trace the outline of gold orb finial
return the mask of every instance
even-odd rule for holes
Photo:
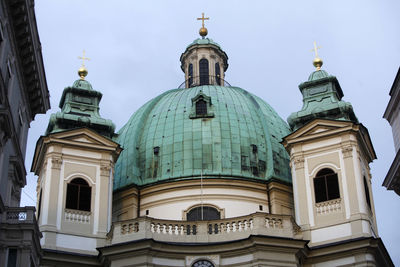
[[[85,66],[85,60],[90,60],[90,58],[87,58],[85,55],[85,50],[83,50],[83,57],[80,56],[77,58],[82,60],[82,65],[80,68],[79,67],[78,74],[81,80],[84,80],[88,73],[88,71]]]
[[[314,68],[315,66],[317,70],[320,70],[323,64],[323,62],[321,58],[317,57],[315,58],[314,58],[313,62]]]
[[[202,28],[204,27],[200,28],[199,32],[200,36],[205,37],[208,33],[208,32],[207,28]]]
[[[205,20],[209,20],[209,18],[206,18],[204,17],[204,13],[202,13],[202,17],[201,18],[197,18],[197,20],[202,20],[202,26],[199,31],[200,37],[201,35],[203,39],[208,33],[208,31],[206,27],[205,29],[204,22]]]
[[[83,66],[79,68],[78,73],[79,76],[81,80],[84,80],[88,73],[87,69]]]
[[[314,51],[315,53],[315,57],[313,61],[314,68],[315,66],[318,72],[318,70],[320,70],[323,64],[323,62],[321,58],[319,58],[318,53],[318,49],[322,48],[319,45],[318,47],[315,41],[314,42],[314,48],[310,51]]]

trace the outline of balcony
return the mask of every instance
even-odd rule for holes
[[[36,224],[35,212],[35,208],[33,207],[6,207],[6,212],[3,213],[2,223],[13,224]]]
[[[252,235],[262,235],[301,239],[302,235],[298,226],[290,215],[276,215],[259,212],[246,216],[209,221],[195,221],[191,222],[187,221],[161,220],[148,217],[140,217],[136,219],[118,222],[114,223],[109,235],[112,244],[144,239],[153,239],[157,241],[172,242],[191,242],[195,243],[208,242],[220,242],[238,240],[246,238]]]

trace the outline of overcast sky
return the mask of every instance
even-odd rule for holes
[[[36,13],[52,109],[45,115],[37,115],[30,128],[26,158],[26,169],[30,170],[35,144],[40,135],[44,134],[50,114],[59,110],[58,105],[63,89],[78,79],[77,71],[81,63],[78,59],[84,48],[90,60],[86,65],[89,71],[87,78],[95,90],[102,91],[101,114],[104,118],[112,119],[119,130],[131,115],[147,101],[168,90],[178,87],[185,79],[180,67],[179,56],[197,36],[201,23],[195,19],[203,12],[211,19],[206,22],[210,38],[219,43],[229,57],[226,79],[230,84],[241,87],[265,100],[285,119],[292,113],[302,108],[302,98],[297,85],[306,80],[314,69],[312,65],[313,55],[311,51],[315,40],[322,48],[318,51],[324,62],[323,69],[337,77],[344,93],[344,100],[351,102],[358,118],[369,130],[378,158],[370,165],[373,178],[373,190],[379,233],[395,264],[400,264],[400,233],[398,226],[400,219],[400,197],[381,186],[395,154],[391,129],[388,123],[382,116],[389,100],[389,92],[400,64],[399,1],[197,1],[122,1],[36,0]],[[36,205],[36,177],[30,172],[22,198],[22,205]]]

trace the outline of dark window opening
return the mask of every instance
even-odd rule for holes
[[[17,249],[15,248],[9,248],[8,253],[8,258],[7,267],[15,267],[17,266],[16,262],[17,264]]]
[[[159,154],[160,147],[158,146],[157,146],[153,148],[154,154],[157,155]]]
[[[1,49],[1,45],[4,39],[3,28],[2,24],[0,22],[0,47]]]
[[[188,79],[189,77],[188,82],[190,88],[193,84],[193,65],[191,64],[189,64],[188,71]]]
[[[206,206],[202,206],[204,207],[197,207],[190,210],[187,214],[187,221],[191,221],[210,220],[216,220],[220,219],[220,212],[216,209],[212,207]]]
[[[209,64],[207,59],[201,59],[199,62],[199,67],[200,81],[200,85],[208,85],[209,83]]]
[[[42,190],[40,190],[39,198],[38,205],[38,214],[37,218],[39,219],[41,212],[41,208],[42,194]]]
[[[321,169],[323,170],[319,171],[314,179],[314,183],[315,199],[316,203],[322,202],[334,199],[340,198],[340,193],[337,174],[332,171],[333,170],[327,169]]]
[[[263,210],[263,206],[261,205],[259,205],[259,210],[262,211]]]
[[[91,188],[85,180],[81,178],[76,178],[71,181],[67,186],[66,207],[68,209],[73,209],[86,211],[90,211],[91,203]]]
[[[146,215],[149,215],[149,210],[146,210]]]
[[[196,103],[196,115],[207,115],[207,105],[206,101],[202,100],[204,99],[199,99]]]
[[[369,189],[365,175],[363,178],[364,182],[364,189],[365,191],[366,201],[370,209],[371,209],[371,202],[370,198]]]
[[[251,145],[252,151],[253,153],[257,153],[258,151],[257,145],[253,144]]]
[[[221,85],[220,69],[219,63],[215,63],[215,69],[216,81],[218,85]]]

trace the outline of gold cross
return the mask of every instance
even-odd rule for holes
[[[318,47],[315,41],[314,41],[313,45],[314,43],[314,48],[310,51],[315,51],[315,57],[318,58],[318,49],[322,49],[321,48],[319,45]]]
[[[204,28],[204,20],[209,20],[209,18],[205,18],[204,15],[204,13],[202,13],[202,17],[201,18],[197,18],[197,20],[202,20],[202,28]]]
[[[83,56],[82,57],[80,56],[77,58],[80,59],[82,60],[82,67],[85,67],[85,60],[90,60],[90,58],[85,57],[85,50],[83,50]]]

